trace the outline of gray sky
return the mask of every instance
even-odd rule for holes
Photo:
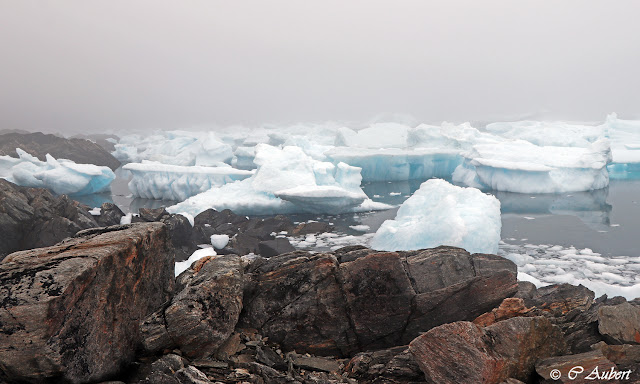
[[[520,117],[602,120],[611,110],[626,118],[640,118],[640,2],[635,0],[597,1],[444,0],[440,1],[365,0],[175,1],[86,1],[0,0],[0,128],[18,128],[31,130],[100,132],[109,129],[186,128],[194,125],[339,120],[366,121],[379,114],[397,113],[411,115],[424,122],[510,119]]]

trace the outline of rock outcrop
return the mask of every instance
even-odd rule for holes
[[[565,348],[560,329],[556,327],[545,317],[520,317],[505,320],[484,328],[478,326],[470,322],[456,322],[437,327],[418,337],[410,343],[409,350],[426,376],[427,382],[442,384],[475,383],[498,384],[510,378],[530,382],[534,375],[535,363],[539,359],[560,354]]]
[[[174,285],[173,271],[174,257],[166,227],[158,223],[91,229],[80,232],[78,236],[51,247],[13,253],[7,256],[0,264],[0,369],[3,378],[21,382],[67,381],[74,383],[96,382],[120,373],[123,368],[135,359],[136,348],[141,341],[139,322],[169,299]]]
[[[16,156],[16,148],[20,148],[30,154],[44,161],[47,153],[56,158],[68,159],[80,164],[93,164],[101,166],[106,166],[114,170],[122,164],[107,151],[99,145],[89,140],[74,138],[68,139],[53,135],[37,132],[35,133],[10,133],[0,134],[0,155]]]
[[[16,251],[54,245],[65,238],[75,235],[78,231],[99,226],[86,208],[64,195],[60,196],[55,196],[45,189],[21,187],[0,178],[0,230],[2,234],[0,238],[0,259],[10,253]]]
[[[347,356],[359,351],[406,344],[422,332],[452,321],[471,320],[492,309],[517,291],[515,265],[506,259],[490,255],[471,255],[459,248],[447,247],[411,252],[380,252],[356,247],[336,254],[312,254],[305,252],[296,252],[267,259],[257,259],[246,268],[247,277],[244,307],[240,320],[240,326],[255,328],[285,349],[327,355]]]

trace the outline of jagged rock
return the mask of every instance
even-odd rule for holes
[[[192,227],[188,219],[182,215],[178,214],[172,214],[162,217],[161,222],[167,225],[169,231],[172,244],[176,251],[176,261],[182,261],[188,259],[189,256],[199,248],[192,240]]]
[[[509,378],[514,378],[528,382],[533,374],[536,360],[561,353],[565,347],[560,330],[544,317],[523,317],[505,320],[484,328],[478,326],[470,322],[457,322],[443,325],[435,328],[411,341],[409,349],[424,373],[428,382],[443,384],[476,383],[497,384]]]
[[[150,208],[139,208],[139,219],[146,222],[152,222],[161,221],[165,217],[170,215],[163,206],[162,208],[158,208],[154,209]]]
[[[0,155],[16,156],[16,148],[20,148],[32,155],[44,161],[47,153],[56,158],[68,159],[80,164],[93,164],[101,166],[106,166],[114,170],[118,168],[121,164],[117,159],[99,145],[88,140],[80,139],[68,139],[49,134],[44,134],[39,132],[25,134],[17,133],[12,133],[0,134]]]
[[[424,375],[417,363],[409,351],[408,346],[401,346],[392,348],[370,352],[363,352],[356,355],[349,361],[344,370],[348,376],[355,379],[359,382],[392,383],[413,383],[424,382]]]
[[[622,345],[608,345],[603,342],[596,344],[595,348],[601,351],[606,358],[611,361],[619,367],[625,369],[640,366],[640,345],[630,345],[626,344]]]
[[[162,305],[171,295],[174,283],[173,270],[174,258],[166,227],[158,223],[91,229],[80,232],[78,236],[51,247],[13,253],[0,262],[0,301],[3,309],[0,313],[0,369],[4,377],[17,381],[38,382],[54,378],[64,379],[73,383],[103,380],[116,374],[127,364],[133,361],[136,348],[140,341],[139,321]]]
[[[340,364],[336,360],[329,358],[310,356],[306,356],[292,353],[288,355],[288,356],[293,364],[295,366],[302,369],[309,370],[327,372],[337,372],[340,368]]]
[[[537,290],[537,288],[533,283],[526,281],[519,281],[518,284],[518,292],[513,296],[517,298],[528,299],[532,299]]]
[[[611,362],[603,355],[601,351],[593,351],[585,353],[547,358],[542,359],[536,363],[535,368],[537,373],[546,380],[557,380],[553,382],[568,383],[585,384],[594,382],[594,380],[586,378],[596,369],[600,372],[608,371],[612,368],[617,369],[616,365]],[[552,371],[560,371],[560,377],[552,377]],[[584,369],[580,371],[572,368],[580,366]]]
[[[180,384],[213,384],[207,377],[207,376],[196,368],[192,366],[188,366],[183,368],[176,372],[175,377]]]
[[[102,227],[115,225],[119,225],[122,217],[124,214],[117,205],[112,203],[106,202],[101,205],[100,215],[94,217],[98,224],[98,225]]]
[[[529,311],[524,305],[524,301],[520,298],[505,298],[499,307],[478,317],[472,322],[480,326],[487,326],[506,319],[522,316],[526,316]]]
[[[243,272],[240,258],[236,255],[204,257],[196,262],[176,279],[176,295],[167,307],[147,317],[141,324],[144,346],[147,351],[152,352],[176,346],[188,357],[193,358],[206,357],[216,352],[230,336],[237,322],[242,306]]]
[[[589,309],[593,302],[594,296],[594,292],[581,285],[576,286],[569,284],[559,284],[542,287],[537,289],[530,298],[525,298],[525,305],[528,307],[535,307],[536,313],[547,312],[555,317],[566,315],[572,311],[584,311]]]
[[[259,254],[264,257],[271,257],[295,251],[295,249],[290,243],[288,239],[284,238],[277,238],[273,240],[260,241],[259,246]]]
[[[46,189],[21,187],[0,178],[0,234],[0,259],[10,253],[15,251],[48,246],[55,244],[66,238],[74,235],[82,229],[97,227],[98,224],[85,208],[78,203],[69,199],[66,195],[54,196]]]
[[[606,338],[616,344],[640,344],[640,308],[626,302],[621,304],[613,306],[603,306],[598,309],[598,331]]]
[[[245,307],[240,320],[241,326],[255,328],[285,349],[322,355],[347,356],[362,350],[385,348],[407,342],[431,328],[451,321],[471,320],[493,308],[516,291],[515,265],[506,259],[488,255],[470,255],[460,248],[441,247],[433,249],[411,252],[378,252],[361,248],[335,253],[339,258],[350,261],[342,262],[333,254],[311,254],[300,251],[267,259],[258,258],[248,265],[245,295]],[[347,256],[355,251],[357,257]]]
[[[258,238],[247,235],[243,233],[238,233],[230,239],[229,243],[229,247],[234,249],[240,255],[245,255],[250,253],[259,254],[259,245],[260,241]]]

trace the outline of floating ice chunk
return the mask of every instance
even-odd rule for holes
[[[78,195],[83,195],[103,192],[109,189],[111,183],[115,178],[115,174],[107,167],[90,164],[77,164],[72,161],[64,159],[56,159],[50,155],[46,154],[46,161],[42,161],[18,148],[16,150],[19,158],[13,158],[9,156],[0,156],[0,177],[22,186],[46,188],[57,194]]]
[[[210,238],[212,246],[216,249],[223,249],[228,244],[229,240],[229,236],[224,234],[222,235],[211,235]]]
[[[189,268],[196,261],[202,258],[209,256],[215,256],[217,255],[214,249],[210,247],[201,249],[195,251],[187,260],[175,263],[175,275],[176,277]]]
[[[254,172],[236,169],[229,166],[208,167],[198,166],[179,166],[147,161],[140,163],[129,163],[122,168],[132,172],[132,178],[128,186],[134,196],[144,198],[182,201],[190,197],[215,187],[250,177]]]
[[[392,251],[399,250],[412,250],[443,245],[459,246],[472,253],[497,253],[500,239],[501,224],[500,213],[500,203],[496,198],[473,188],[465,188],[452,185],[443,180],[433,179],[425,182],[399,209],[395,219],[385,221],[376,233],[371,242],[371,246],[375,249]]]
[[[303,152],[301,148],[288,146],[280,149],[266,144],[259,144],[256,148],[256,155],[254,161],[258,168],[253,176],[244,180],[214,188],[188,199],[181,203],[169,208],[169,212],[186,212],[195,215],[209,208],[221,209],[230,209],[239,214],[268,214],[301,212],[334,213],[375,209],[389,209],[388,205],[370,202],[360,187],[361,178],[359,169],[345,164],[334,164],[315,160]]]
[[[537,146],[526,141],[519,140],[497,144],[482,144],[474,146],[472,150],[464,153],[465,161],[453,172],[453,180],[477,188],[524,193],[552,193],[593,190],[607,187],[609,179],[606,166],[610,159],[609,142],[605,139],[600,139],[586,148],[572,147]]]
[[[370,226],[366,225],[354,225],[348,227],[350,228],[357,231],[361,232],[365,232],[369,230],[370,230]]]

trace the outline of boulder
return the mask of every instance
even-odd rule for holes
[[[410,344],[409,349],[423,372],[428,382],[443,384],[476,383],[497,384],[510,378],[530,382],[534,374],[534,365],[537,359],[558,355],[565,347],[560,330],[545,317],[520,317],[502,321],[484,328],[478,326],[470,322],[457,322],[439,326],[414,339]]]
[[[68,139],[50,134],[44,134],[40,132],[33,133],[12,133],[0,134],[0,155],[16,156],[16,148],[20,148],[32,155],[44,161],[47,153],[56,158],[68,159],[81,164],[93,164],[101,166],[106,166],[114,170],[120,167],[121,163],[107,151],[97,144],[91,141],[82,139]]]
[[[83,229],[97,227],[98,223],[88,212],[87,208],[63,195],[55,196],[45,189],[21,187],[0,178],[0,234],[0,259],[11,252],[53,245]]]
[[[115,375],[134,359],[136,347],[142,341],[138,323],[169,299],[174,285],[173,269],[174,257],[166,227],[158,223],[91,229],[80,232],[78,236],[51,247],[13,253],[0,262],[0,301],[3,309],[0,313],[0,369],[2,376],[16,381],[35,382],[56,378],[74,383],[104,380]]]
[[[424,382],[424,375],[417,363],[409,351],[408,346],[401,346],[393,348],[368,352],[362,352],[357,354],[349,361],[344,370],[348,377],[353,378],[361,382],[417,383],[418,382]]]
[[[617,367],[603,355],[601,351],[593,351],[585,353],[547,358],[538,361],[535,366],[536,371],[540,376],[546,380],[557,380],[553,382],[567,383],[586,384],[594,382],[594,378],[590,379],[588,377],[595,369],[600,372],[605,372],[612,369],[617,370]],[[574,369],[577,367],[582,367],[582,369]],[[617,382],[612,380],[611,382]]]
[[[106,226],[119,225],[124,214],[118,206],[113,203],[106,202],[101,205],[100,210],[100,215],[94,217],[99,226],[104,227]]]
[[[151,353],[167,348],[178,347],[188,358],[202,358],[213,354],[227,341],[235,327],[242,307],[243,291],[243,272],[240,258],[236,255],[226,255],[222,256],[211,256],[200,259],[176,279],[176,294],[169,305],[146,318],[141,325],[144,348]]]
[[[640,344],[640,308],[626,302],[621,304],[612,306],[603,306],[598,309],[598,331],[607,339],[613,343],[618,344]]]
[[[271,257],[295,251],[295,249],[290,243],[288,239],[284,238],[278,238],[271,240],[261,241],[258,246],[258,251],[261,256],[266,257]]]
[[[484,314],[475,319],[473,322],[478,325],[483,326],[487,326],[503,320],[515,317],[526,316],[529,311],[524,304],[524,300],[515,297],[513,298],[505,298],[499,307],[494,309],[490,312]]]
[[[285,349],[324,355],[348,356],[363,350],[380,349],[407,343],[421,333],[439,325],[454,321],[471,320],[492,309],[517,291],[515,265],[508,260],[494,255],[471,255],[459,248],[441,247],[411,252],[379,252],[362,248],[353,248],[346,252],[337,251],[333,254],[313,254],[299,251],[266,259],[258,258],[248,265],[246,270],[245,307],[239,322],[243,327],[255,328]]]

